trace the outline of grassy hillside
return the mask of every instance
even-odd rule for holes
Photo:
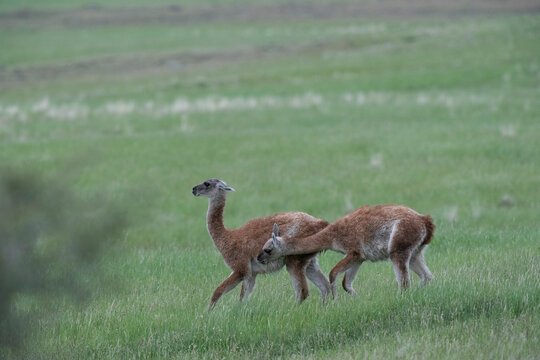
[[[31,314],[31,331],[19,349],[1,348],[2,356],[26,358],[358,358],[536,358],[540,357],[540,257],[538,216],[540,209],[540,19],[535,2],[491,3],[482,1],[449,4],[416,1],[406,8],[398,2],[246,4],[231,0],[216,10],[193,2],[171,7],[140,1],[132,8],[122,1],[99,7],[81,2],[3,2],[0,9],[0,165],[23,170],[65,186],[82,197],[105,196],[136,218],[99,262],[103,276],[90,301],[80,305],[63,296],[49,298],[20,294],[13,305],[19,314]],[[322,305],[316,288],[310,284],[311,296],[298,307],[287,273],[260,277],[248,303],[239,304],[239,287],[222,298],[212,313],[206,311],[213,289],[230,274],[205,229],[206,199],[192,197],[191,188],[209,177],[221,178],[238,191],[229,195],[225,215],[226,227],[238,227],[251,218],[286,211],[303,211],[331,221],[364,204],[399,203],[432,215],[438,228],[425,258],[436,279],[427,287],[399,295],[390,263],[364,263],[354,284],[359,296],[353,298],[340,289],[338,298]],[[322,270],[327,274],[342,256],[329,251],[319,256]]]

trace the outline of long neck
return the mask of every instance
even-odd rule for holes
[[[306,254],[332,249],[333,237],[333,230],[328,227],[319,232],[309,236],[301,238],[294,238],[287,241],[286,251],[285,251],[287,255]]]
[[[223,213],[226,201],[225,193],[209,199],[209,205],[207,215],[207,229],[215,244],[218,249],[221,250],[221,244],[225,241],[227,230],[224,225],[223,220]]]

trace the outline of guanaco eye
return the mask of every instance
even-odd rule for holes
[[[210,183],[208,182],[204,182],[204,185],[207,187],[211,186],[210,185]]]
[[[270,252],[271,254],[271,249],[264,249],[264,252],[269,254]]]

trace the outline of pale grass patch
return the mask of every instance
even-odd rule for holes
[[[195,99],[178,98],[171,104],[154,108],[154,115],[161,116],[171,114],[194,112],[215,112],[235,110],[251,110],[271,108],[305,108],[322,105],[324,99],[321,95],[311,92],[301,95],[297,95],[289,97],[268,96],[256,97],[235,97],[213,96]]]
[[[0,106],[0,110],[5,114],[9,116],[15,116],[21,113],[21,111],[19,107],[15,105],[9,105],[11,106],[1,107]]]
[[[396,355],[397,358],[403,358],[406,354],[407,356],[410,347],[410,343],[407,342],[397,350],[395,355]]]
[[[347,35],[370,34],[375,34],[382,33],[387,31],[387,26],[383,22],[379,24],[355,25],[351,25],[334,28],[329,29],[328,32],[337,34],[342,35]]]
[[[189,124],[188,119],[186,115],[183,115],[180,120],[180,132],[185,133],[189,133],[193,131],[193,127]]]
[[[345,212],[348,213],[349,213],[355,209],[355,208],[352,202],[352,197],[350,193],[347,193],[344,198],[344,202]]]
[[[336,73],[332,73],[332,79],[339,80],[349,80],[353,79],[359,75],[352,73],[338,72],[334,72]]]
[[[49,99],[45,97],[45,98],[42,99],[34,103],[31,108],[33,112],[45,112],[50,107],[50,103]]]
[[[107,102],[100,111],[102,111],[108,114],[115,115],[123,115],[130,114],[134,112],[136,108],[136,104],[134,102],[130,101],[117,101],[115,102]]]
[[[15,120],[22,121],[24,122],[27,118],[27,117],[26,113],[22,111],[18,105],[4,105],[0,104],[0,121],[6,121]]]
[[[383,155],[380,153],[378,153],[371,156],[369,166],[373,168],[382,168],[383,166]]]
[[[464,24],[454,25],[445,24],[440,26],[424,26],[418,27],[411,33],[414,35],[419,36],[426,35],[424,36],[436,37],[450,34],[461,33],[465,33],[469,36],[475,33],[498,30],[499,26],[492,24],[480,24],[477,22],[469,22]]]
[[[290,106],[294,108],[304,108],[321,105],[323,102],[323,98],[321,95],[311,92],[309,92],[305,94],[300,96],[293,96],[289,101]]]
[[[158,118],[171,115],[195,113],[214,113],[228,111],[256,111],[270,109],[283,109],[287,108],[298,109],[318,108],[322,109],[329,105],[338,106],[345,104],[356,106],[441,106],[452,110],[458,107],[477,105],[485,105],[494,111],[498,109],[503,99],[495,96],[471,94],[453,94],[441,92],[422,92],[414,93],[371,91],[365,92],[349,92],[333,97],[328,97],[312,91],[288,96],[280,96],[272,94],[257,96],[227,96],[213,95],[195,98],[179,97],[168,103],[151,100],[142,101],[130,100],[108,101],[101,105],[92,106],[78,102],[66,103],[56,103],[47,97],[42,98],[28,105],[14,104],[0,104],[0,121],[22,121],[45,118],[64,120],[80,120],[92,116],[112,115],[116,118],[129,116],[136,114],[148,117]],[[515,136],[516,130],[515,125],[505,125],[500,128],[502,136]],[[189,126],[182,125],[182,131],[189,131]]]
[[[416,103],[419,105],[424,105],[428,104],[430,100],[429,97],[422,93],[419,93],[416,98]]]
[[[471,213],[473,218],[476,219],[480,218],[482,211],[483,210],[481,206],[478,202],[473,202],[475,203],[471,203]]]
[[[451,207],[447,207],[444,212],[444,217],[449,223],[453,223],[457,220],[458,212],[458,206],[449,206]]]
[[[508,125],[501,125],[499,128],[500,132],[503,137],[515,137],[516,135],[516,126],[511,124],[506,124]]]
[[[78,103],[54,104],[46,97],[35,102],[26,108],[19,105],[8,105],[6,106],[0,105],[0,118],[7,117],[7,120],[15,120],[24,122],[31,116],[41,119],[45,116],[47,118],[63,120],[73,120],[87,117],[90,111],[88,106]]]
[[[87,106],[76,103],[68,104],[56,106],[48,106],[44,113],[47,117],[55,119],[64,120],[74,120],[88,117],[89,111]]]
[[[417,36],[421,36],[425,35],[434,37],[437,36],[441,35],[449,31],[448,30],[448,29],[444,27],[419,27],[412,33]]]
[[[161,111],[164,113],[176,113],[185,112],[190,110],[190,106],[189,102],[185,99],[176,99],[170,107],[169,109],[163,107],[158,109],[157,112]]]
[[[366,105],[382,105],[405,106],[415,105],[420,106],[442,106],[451,109],[458,106],[479,105],[483,105],[498,106],[500,99],[489,96],[484,96],[469,94],[452,94],[436,92],[427,94],[429,93],[420,92],[416,94],[412,94],[392,92],[358,92],[356,93],[346,93],[342,96],[342,100],[346,103],[363,106]]]
[[[152,111],[154,108],[154,102],[152,101],[147,101],[144,105],[144,110],[147,111]]]

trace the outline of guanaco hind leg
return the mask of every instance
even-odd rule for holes
[[[331,270],[329,278],[332,290],[333,297],[336,298],[337,295],[336,282],[337,277],[343,272],[349,269],[349,268],[360,260],[358,255],[354,253],[355,254],[348,254]]]
[[[245,277],[245,278],[242,283],[240,298],[241,301],[245,301],[248,300],[255,285],[256,281],[256,275],[252,274],[250,275]]]
[[[412,256],[410,262],[410,268],[419,276],[420,280],[419,287],[423,286],[427,284],[433,277],[433,276],[426,264],[423,253],[424,248],[420,250],[420,251]]]
[[[306,268],[306,274],[309,280],[313,282],[319,289],[321,293],[323,303],[331,292],[331,288],[330,283],[328,279],[324,274],[319,267],[317,257],[311,259]]]
[[[362,262],[360,261],[357,262],[350,265],[350,266],[345,272],[342,283],[343,288],[350,294],[352,295],[356,295],[356,293],[353,287],[352,288],[352,284],[355,279]]]

